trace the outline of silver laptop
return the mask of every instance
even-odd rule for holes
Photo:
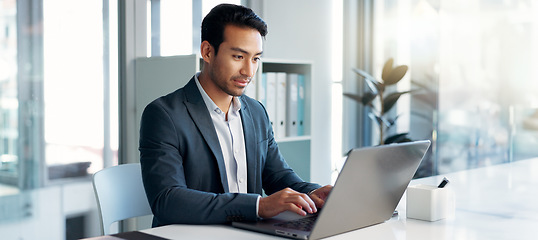
[[[430,140],[354,149],[350,152],[331,193],[322,209],[316,214],[303,217],[291,212],[285,212],[271,219],[265,219],[255,222],[232,222],[233,226],[240,228],[297,239],[318,239],[354,230],[384,222],[391,218],[402,196],[430,145]]]

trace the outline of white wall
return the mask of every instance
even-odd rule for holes
[[[264,0],[261,9],[253,9],[268,23],[268,32],[264,48],[263,58],[309,61],[313,63],[312,104],[312,124],[311,181],[323,184],[331,184],[331,150],[330,138],[331,120],[330,116],[331,110],[331,84],[332,80],[331,67],[331,11],[332,5],[331,0]],[[255,7],[259,7],[257,3]]]

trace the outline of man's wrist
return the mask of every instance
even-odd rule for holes
[[[308,192],[307,195],[309,196],[315,191],[320,188],[315,188],[317,189],[314,189]]]
[[[256,214],[257,218],[260,218],[259,213],[259,204],[261,197],[259,194],[256,202]]]

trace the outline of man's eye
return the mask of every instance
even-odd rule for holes
[[[254,62],[258,62],[261,61],[261,58],[259,57],[255,57],[254,60]]]
[[[239,55],[233,55],[233,58],[238,59],[238,60],[243,59],[243,56]]]

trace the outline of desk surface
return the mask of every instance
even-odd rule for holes
[[[450,179],[450,184],[446,187],[451,189],[455,192],[456,206],[456,212],[454,216],[447,219],[431,222],[410,219],[406,219],[405,212],[406,199],[405,194],[397,208],[400,215],[384,223],[335,236],[327,239],[428,239],[537,239],[535,230],[538,226],[538,158],[526,160],[483,168],[469,170],[443,175]],[[238,229],[229,226],[215,225],[172,225],[140,231],[149,234],[171,239],[280,239],[280,238]],[[435,176],[421,179],[413,180],[410,185],[419,184],[437,185],[444,176]]]

